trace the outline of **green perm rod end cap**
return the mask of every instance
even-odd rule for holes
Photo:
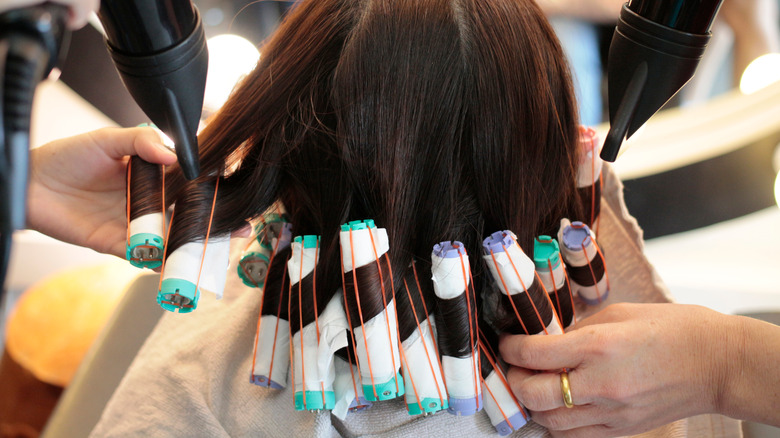
[[[416,402],[407,405],[409,415],[432,414],[441,410],[448,408],[448,402],[446,399],[442,401],[441,399],[435,398],[425,398],[418,403]]]
[[[148,233],[140,233],[132,235],[126,247],[126,258],[134,267],[154,269],[162,266],[162,259],[164,252],[163,238],[159,235]]]
[[[304,249],[316,248],[318,246],[318,242],[321,236],[315,235],[306,235],[304,236],[296,236],[293,241],[296,243],[302,244]]]
[[[368,219],[362,220],[351,221],[341,226],[341,231],[345,232],[350,230],[355,231],[361,230],[369,228],[374,228],[376,227],[375,223],[373,219]]]
[[[541,235],[535,239],[534,246],[534,251],[533,258],[536,269],[549,269],[548,262],[555,268],[560,264],[560,251],[558,242],[549,236]]]
[[[187,313],[194,311],[197,307],[199,294],[197,292],[195,284],[187,280],[170,278],[163,281],[161,285],[161,289],[158,293],[157,300],[158,304],[165,310],[172,312]]]
[[[405,392],[403,379],[398,372],[395,377],[391,379],[387,382],[382,384],[378,384],[374,386],[370,385],[363,385],[364,397],[371,402],[378,401],[390,400],[404,395]]]
[[[294,393],[294,405],[296,410],[301,411],[307,410],[308,411],[331,410],[335,407],[335,393],[332,391],[304,391],[306,392],[301,391]]]

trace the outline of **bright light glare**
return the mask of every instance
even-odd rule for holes
[[[740,85],[740,90],[745,94],[752,94],[780,80],[780,54],[775,53],[761,56],[753,61],[745,70],[741,78]]]
[[[254,69],[260,57],[259,51],[251,42],[237,35],[223,34],[211,38],[207,41],[209,53],[209,66],[204,101],[205,110],[216,111],[224,104],[234,87],[243,77]]]

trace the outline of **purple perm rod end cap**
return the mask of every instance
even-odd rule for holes
[[[441,258],[457,258],[461,255],[466,255],[465,246],[461,242],[457,241],[449,242],[451,241],[445,241],[434,245],[434,254]]]
[[[518,430],[526,425],[528,421],[526,416],[523,415],[523,412],[518,412],[507,420],[505,420],[495,426],[496,430],[500,436],[506,436],[510,434],[514,431]]]
[[[478,395],[477,397],[465,399],[449,397],[449,406],[447,410],[450,414],[461,416],[469,416],[478,412],[483,409],[482,397]]]
[[[509,248],[514,244],[513,239],[513,233],[508,230],[493,233],[488,237],[483,240],[483,248],[486,255],[494,253],[504,252],[504,248]]]
[[[586,247],[590,245],[590,230],[588,226],[581,222],[575,221],[563,231],[563,245],[570,250],[581,250],[584,243]]]
[[[250,382],[258,386],[272,388],[270,389],[275,389],[280,390],[284,389],[284,386],[270,379],[266,376],[262,375],[254,375],[250,378]]]
[[[358,412],[366,410],[372,407],[373,403],[362,397],[360,397],[353,400],[348,408],[350,412]]]

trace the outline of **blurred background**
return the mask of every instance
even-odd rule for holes
[[[773,276],[780,274],[780,127],[780,71],[780,0],[726,0],[713,29],[713,39],[693,81],[625,145],[614,167],[624,182],[627,206],[646,233],[646,253],[678,302],[699,304],[730,314],[780,313],[780,287]],[[107,126],[134,126],[148,121],[123,87],[107,53],[98,20],[73,34],[68,57],[55,76],[59,79],[42,82],[36,96],[32,134],[34,147],[55,139]],[[262,45],[295,1],[194,0],[201,13],[209,42],[210,66],[203,117],[207,118],[223,104],[237,80],[253,68],[262,53]],[[580,0],[573,2],[538,0],[559,35],[572,67],[579,99],[582,123],[606,135],[606,54],[623,0]],[[16,233],[5,302],[0,304],[0,347],[4,342],[7,321],[26,290],[50,273],[67,273],[78,267],[100,265],[106,268],[99,273],[121,283],[102,296],[113,303],[137,271],[127,269],[123,260],[68,245],[28,230]],[[35,377],[51,386],[51,407],[79,365],[76,361],[64,374],[46,379],[46,358],[29,359]],[[85,314],[103,312],[84,336],[94,338],[111,307],[80,309]],[[59,308],[49,300],[42,317],[56,320]],[[34,426],[26,435],[6,435],[0,427],[0,436],[38,436]],[[67,276],[58,283],[73,283]],[[77,354],[85,354],[89,342]]]

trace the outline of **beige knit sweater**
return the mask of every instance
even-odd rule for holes
[[[341,421],[327,411],[316,414],[294,411],[290,389],[278,392],[249,384],[251,359],[260,295],[256,290],[243,287],[234,272],[229,277],[224,297],[220,302],[204,295],[197,311],[183,315],[167,313],[147,340],[107,407],[91,436],[98,437],[306,437],[361,436],[416,437],[435,436],[476,438],[498,436],[483,411],[471,417],[457,417],[441,412],[429,417],[409,417],[402,399],[377,403],[368,411],[349,415],[345,421]],[[581,318],[613,302],[665,302],[671,299],[665,286],[643,254],[642,232],[627,211],[623,199],[622,184],[606,165],[599,241],[606,255],[611,285],[609,300],[597,307],[579,308],[577,314]],[[742,437],[739,421],[719,416],[705,415],[678,421],[640,436],[647,437]],[[541,426],[530,423],[512,437],[540,437],[549,435]]]

